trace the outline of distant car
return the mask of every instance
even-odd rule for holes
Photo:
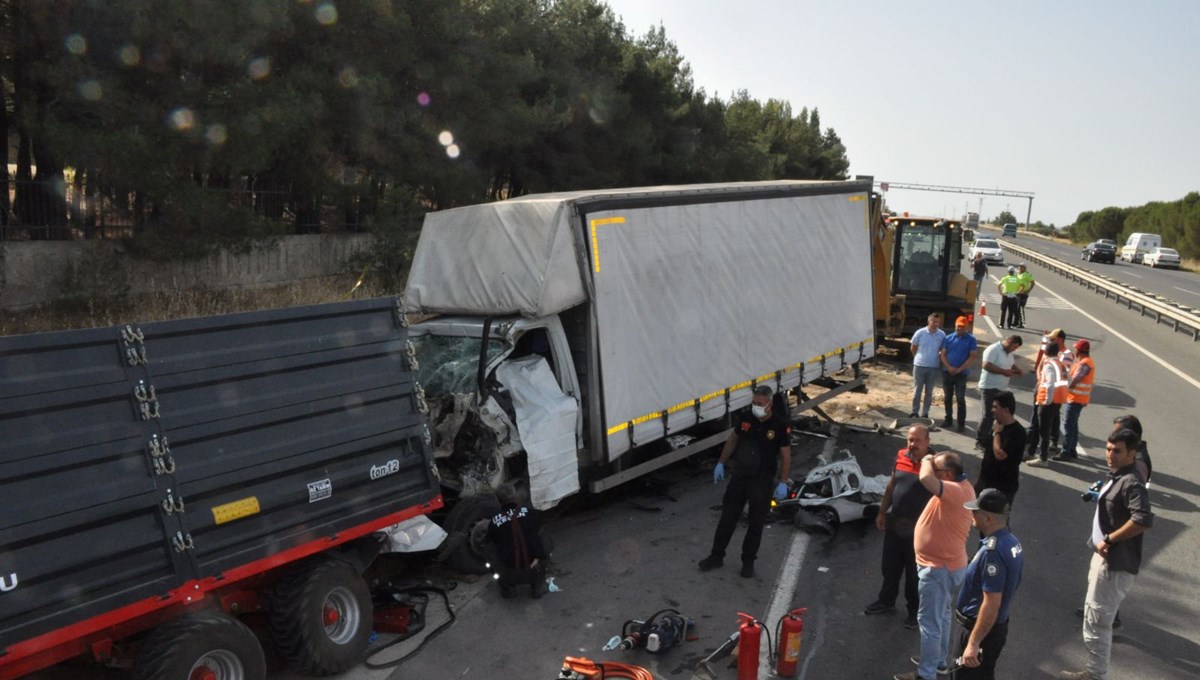
[[[1161,267],[1178,269],[1181,264],[1181,258],[1177,251],[1171,248],[1157,247],[1142,257],[1142,263],[1153,268]]]
[[[1002,237],[1017,238],[1017,225],[1014,223],[1007,223],[1003,225]]]
[[[1116,255],[1116,247],[1115,243],[1106,243],[1103,240],[1090,243],[1084,248],[1081,254],[1081,259],[1090,262],[1106,262],[1110,264],[1115,263]]]
[[[977,238],[969,251],[968,258],[973,261],[975,257],[976,253],[981,253],[985,261],[989,264],[1004,264],[1004,254],[998,243],[995,239],[985,238]]]

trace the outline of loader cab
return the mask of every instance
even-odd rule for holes
[[[960,272],[962,256],[962,229],[959,223],[938,218],[922,218],[903,216],[893,216],[888,219],[894,230],[892,273],[892,293],[919,299],[938,300],[947,299],[952,274]]]

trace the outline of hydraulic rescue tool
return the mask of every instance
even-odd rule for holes
[[[660,654],[684,639],[695,640],[694,622],[673,609],[663,609],[645,620],[629,620],[623,625],[621,633],[622,638],[618,648],[624,650],[644,648],[650,653]]]
[[[580,657],[566,657],[560,673],[554,680],[605,680],[611,678],[615,679],[640,680],[654,680],[653,675],[645,668],[628,664],[612,662],[594,662],[589,659]]]

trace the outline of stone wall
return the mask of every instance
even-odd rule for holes
[[[347,272],[354,256],[370,248],[372,236],[363,234],[339,235],[298,235],[282,237],[272,244],[256,248],[246,253],[219,252],[205,259],[179,262],[158,262],[135,258],[124,253],[119,243],[114,241],[0,241],[0,310],[16,311],[59,299],[82,286],[96,288],[95,293],[103,295],[105,287],[113,287],[113,293],[141,294],[201,288],[216,290],[272,286]]]

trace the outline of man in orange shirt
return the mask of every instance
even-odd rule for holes
[[[961,459],[956,452],[927,456],[922,460],[919,479],[932,496],[917,523],[914,536],[914,546],[918,571],[920,603],[918,611],[918,620],[921,636],[921,657],[911,659],[918,664],[918,671],[894,675],[894,680],[934,680],[939,670],[948,668],[953,603],[963,582],[968,561],[966,542],[973,523],[972,513],[963,506],[975,498],[975,491],[964,474]]]

